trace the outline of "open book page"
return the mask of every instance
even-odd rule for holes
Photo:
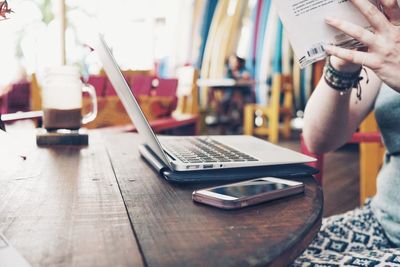
[[[0,265],[3,267],[29,267],[31,266],[15,249],[6,239],[3,235],[0,234]]]
[[[302,68],[326,57],[323,47],[324,44],[331,44],[345,48],[353,48],[362,47],[363,45],[357,41],[325,23],[325,18],[330,17],[354,23],[367,29],[372,30],[372,28],[364,17],[349,0],[274,0],[273,3],[276,7],[296,56],[299,63]]]

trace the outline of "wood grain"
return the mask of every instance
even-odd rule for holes
[[[194,189],[202,188],[207,185],[195,185],[185,186],[169,183],[158,175],[140,158],[137,148],[139,141],[139,135],[126,133],[105,136],[106,144],[112,163],[136,236],[147,266],[263,266],[267,265],[276,266],[284,266],[291,263],[307,246],[318,231],[321,221],[323,201],[321,189],[311,177],[300,178],[306,185],[305,194],[235,211],[225,211],[191,202],[191,194]]]
[[[339,214],[353,209],[359,205],[359,160],[358,145],[354,144],[348,144],[335,151],[324,154],[323,165],[323,175],[324,209],[323,217]],[[299,133],[294,133],[292,136],[292,140],[281,140],[279,145],[296,151],[301,151],[299,141]]]
[[[85,148],[72,147],[34,148],[34,153],[29,155],[25,166],[21,166],[21,171],[5,177],[0,176],[0,230],[9,240],[16,249],[34,266],[143,266],[143,263],[112,168],[104,146],[100,138],[95,134],[90,136],[90,146]],[[32,140],[34,145],[34,134]],[[30,171],[31,175],[25,173]]]

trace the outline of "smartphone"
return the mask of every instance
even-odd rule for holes
[[[272,177],[264,177],[261,178],[209,188],[197,190],[193,192],[192,197],[193,201],[224,209],[235,209],[257,204],[268,201],[304,192],[304,184],[301,182],[295,181]]]

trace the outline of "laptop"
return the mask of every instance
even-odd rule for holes
[[[315,173],[315,170],[299,163],[315,162],[315,159],[297,152],[281,147],[255,137],[242,135],[206,136],[156,136],[150,126],[123,75],[102,35],[99,35],[94,47],[106,73],[117,93],[133,123],[136,127],[143,142],[139,147],[140,154],[167,179],[182,182],[197,180],[215,180],[217,175],[219,180],[240,180],[244,177],[251,178],[257,177],[267,169],[271,169],[282,172],[283,168],[275,166],[290,165],[284,173],[293,174],[306,174]],[[252,177],[243,174],[253,173]],[[273,166],[272,168],[264,168]]]

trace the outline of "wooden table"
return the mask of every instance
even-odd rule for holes
[[[267,266],[285,266],[294,260],[307,246],[318,231],[321,223],[323,200],[321,188],[311,177],[300,178],[305,184],[305,194],[235,211],[225,211],[191,202],[191,192],[206,185],[182,185],[172,184],[161,178],[140,158],[137,148],[139,137],[132,133],[97,132],[90,132],[90,146],[85,148],[70,147],[36,148],[32,139],[33,150],[14,173],[0,177],[0,230],[26,259],[34,266]]]

